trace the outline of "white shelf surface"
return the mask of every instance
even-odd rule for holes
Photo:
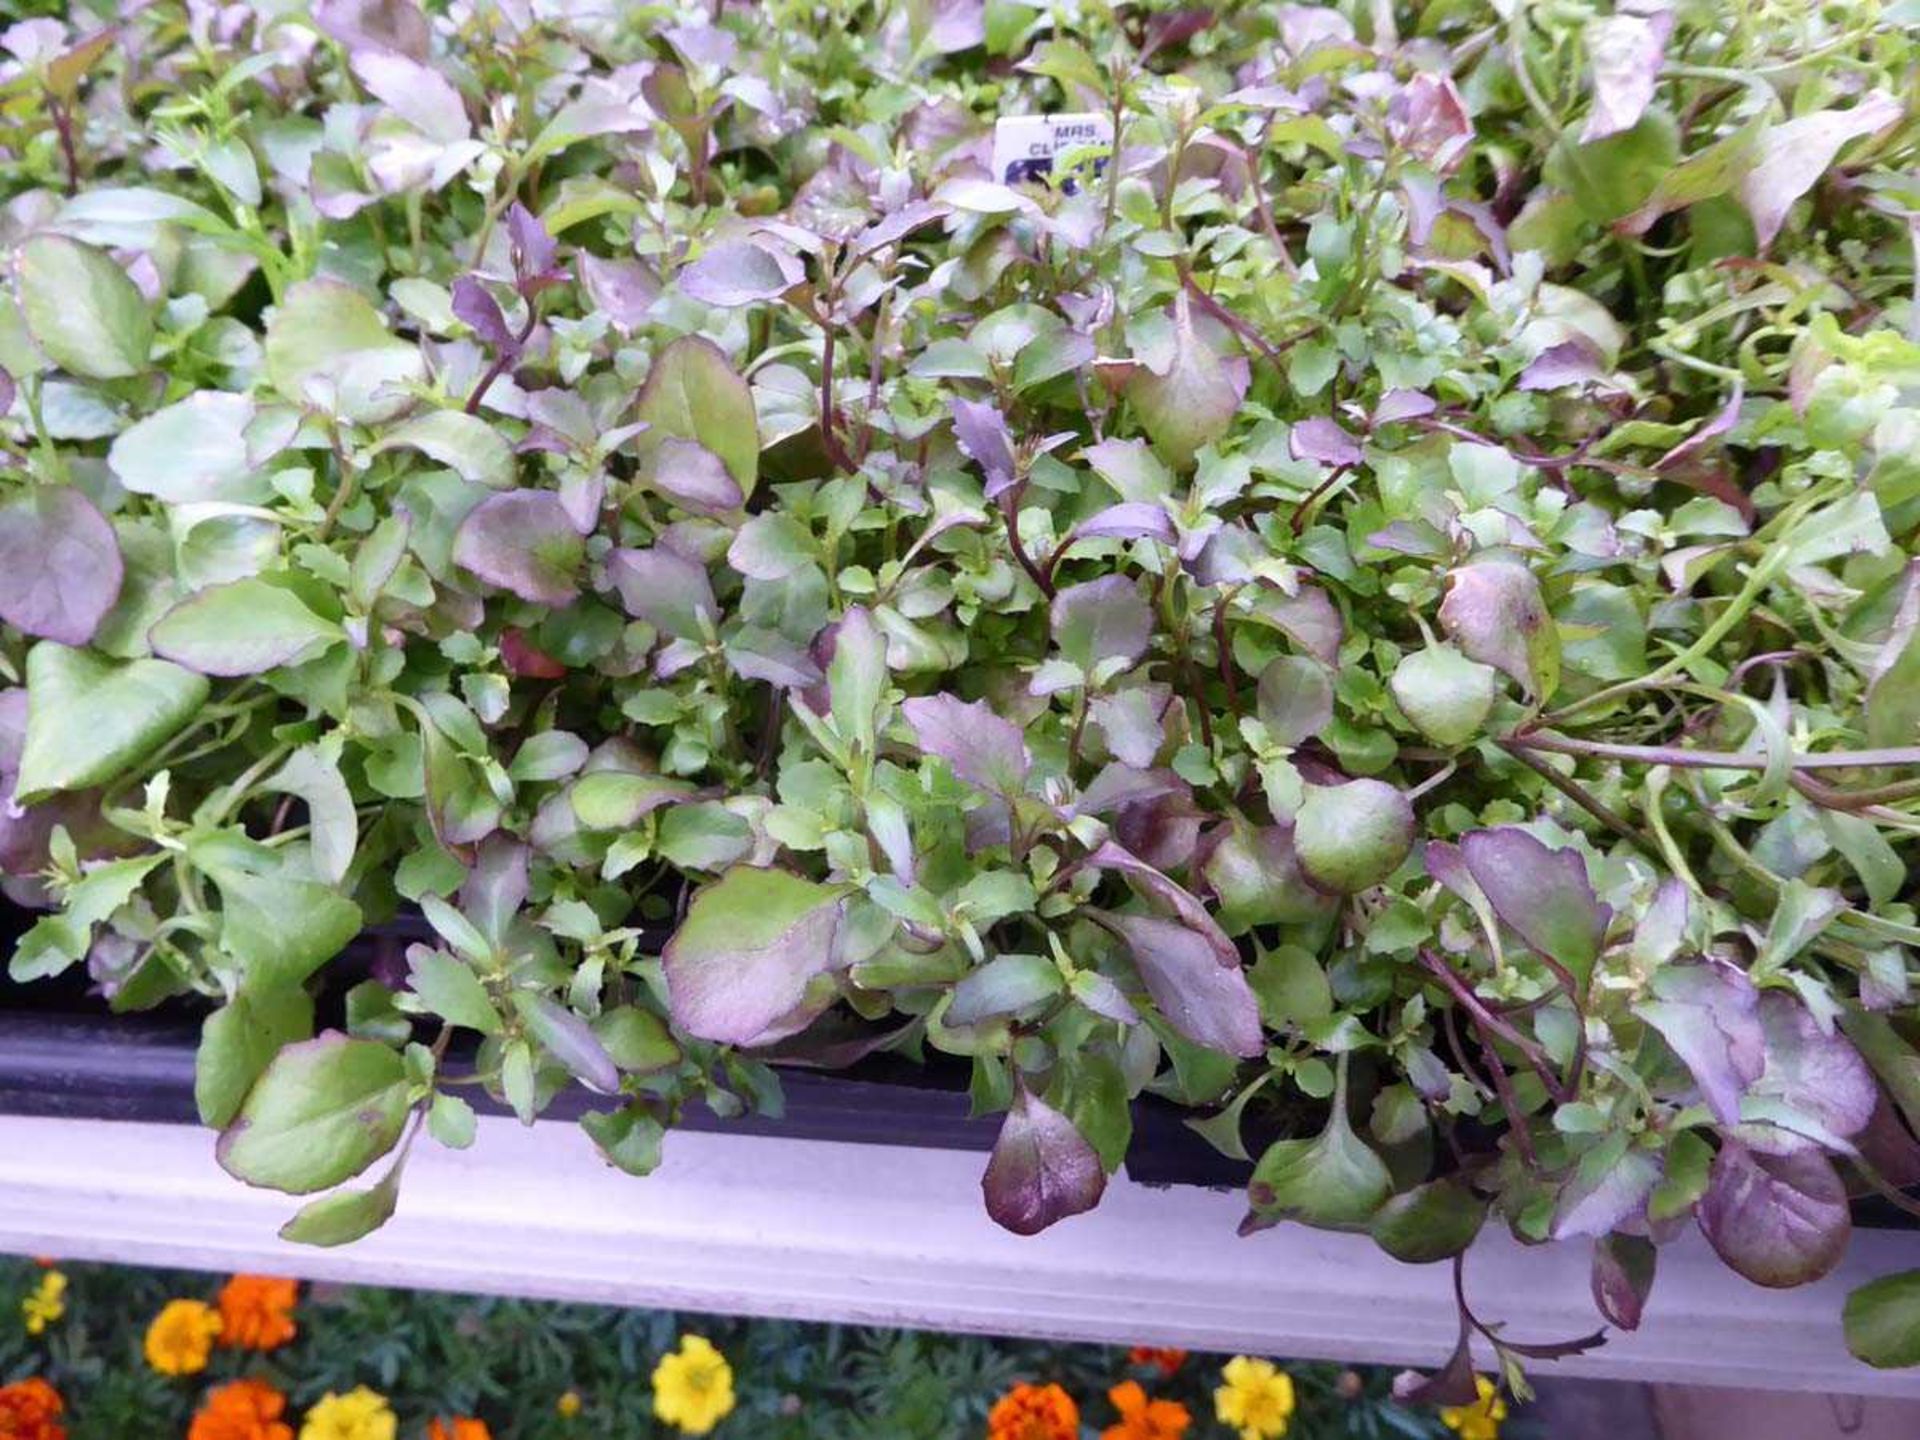
[[[575,1126],[482,1118],[477,1143],[464,1153],[421,1144],[405,1177],[397,1218],[364,1242],[332,1252],[285,1244],[275,1234],[297,1202],[239,1185],[213,1163],[211,1135],[190,1126],[0,1117],[0,1252],[666,1308],[1428,1367],[1443,1360],[1457,1333],[1446,1266],[1404,1267],[1364,1238],[1288,1226],[1238,1239],[1241,1196],[1187,1187],[1153,1189],[1116,1177],[1099,1209],[1028,1240],[997,1230],[980,1208],[981,1154],[684,1132],[670,1134],[661,1171],[638,1181],[607,1168]],[[1540,1372],[1692,1384],[1920,1397],[1920,1372],[1876,1372],[1851,1359],[1841,1342],[1840,1311],[1847,1290],[1875,1275],[1920,1265],[1920,1234],[1860,1233],[1840,1271],[1817,1285],[1780,1293],[1753,1287],[1724,1269],[1697,1235],[1661,1250],[1659,1279],[1642,1329]],[[1492,1227],[1468,1258],[1469,1299],[1519,1341],[1562,1339],[1596,1329],[1585,1243],[1524,1248]]]

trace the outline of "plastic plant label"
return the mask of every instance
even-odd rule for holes
[[[1092,165],[1095,175],[1103,171],[1113,140],[1112,116],[1100,113],[1071,113],[1058,115],[1004,117],[996,120],[992,156],[993,175],[1007,186],[1027,182],[1049,182],[1057,165],[1065,171],[1082,162],[1086,152],[1099,152]],[[1074,187],[1070,178],[1061,188],[1071,192]]]

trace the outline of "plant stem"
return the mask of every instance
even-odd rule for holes
[[[1505,752],[1534,771],[1562,794],[1586,811],[1611,831],[1651,857],[1657,855],[1657,847],[1626,820],[1571,777],[1563,775],[1524,747],[1508,737],[1497,742]]]
[[[1618,744],[1550,734],[1528,733],[1505,736],[1498,742],[1507,750],[1527,749],[1677,768],[1765,771],[1771,759],[1763,754],[1700,750],[1681,747]],[[1920,765],[1920,746],[1793,754],[1790,763],[1793,769],[1900,767]],[[1892,790],[1911,786],[1913,782],[1903,782]]]

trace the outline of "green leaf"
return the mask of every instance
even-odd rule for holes
[[[107,380],[133,376],[145,371],[153,339],[152,315],[146,300],[122,268],[107,253],[66,237],[44,232],[33,236],[19,250],[19,293],[27,328],[46,355],[70,373],[90,379]]]
[[[664,1020],[650,1011],[634,1006],[620,1006],[607,1011],[594,1022],[595,1033],[615,1064],[623,1070],[639,1073],[661,1070],[678,1064],[682,1057],[681,1047],[671,1034]]]
[[[1464,1252],[1476,1238],[1486,1218],[1489,1205],[1460,1182],[1448,1179],[1427,1183],[1391,1197],[1373,1216],[1368,1228],[1375,1242],[1395,1259],[1408,1264],[1432,1264]]]
[[[189,853],[219,888],[222,904],[221,944],[242,965],[251,984],[268,990],[300,985],[322,965],[339,953],[363,926],[360,906],[317,881],[281,871],[283,854],[226,834],[196,844]]]
[[[650,1174],[659,1164],[665,1128],[650,1111],[636,1103],[613,1112],[589,1112],[581,1117],[581,1126],[610,1163],[630,1175],[643,1176]]]
[[[340,626],[317,615],[289,590],[255,577],[204,589],[176,605],[153,626],[148,636],[156,654],[201,674],[225,677],[253,675],[312,659],[345,636]]]
[[[370,1189],[338,1192],[307,1204],[278,1232],[281,1240],[320,1247],[337,1247],[361,1239],[384,1224],[393,1215],[397,1202],[400,1167],[396,1165]]]
[[[1920,1366],[1920,1268],[1881,1277],[1850,1292],[1844,1307],[1843,1321],[1848,1349],[1857,1358],[1876,1368],[1888,1369]]]
[[[613,771],[600,771],[581,777],[572,787],[568,795],[576,818],[589,830],[629,830],[654,809],[681,801],[693,792],[693,787],[686,782],[655,775]]]
[[[465,480],[497,490],[508,490],[515,482],[515,460],[507,439],[494,427],[478,417],[458,410],[442,409],[417,416],[388,431],[367,453],[375,455],[401,448],[415,450],[461,475]]]
[[[14,799],[26,804],[58,791],[82,789],[112,781],[142,761],[189,722],[205,702],[210,686],[204,677],[162,660],[146,659],[118,662],[45,640],[28,653],[27,670],[29,701],[27,726]]]
[[[413,403],[408,387],[425,382],[427,369],[418,348],[389,334],[378,310],[356,289],[333,279],[311,279],[294,284],[273,310],[267,326],[264,349],[267,377],[286,400],[300,406],[317,406],[356,423],[370,424],[393,418]]]
[[[238,1112],[249,1090],[281,1048],[311,1036],[314,1004],[303,988],[288,987],[277,990],[242,989],[224,1006],[210,1014],[204,1024],[196,1058],[195,1097],[201,1123],[216,1129],[226,1127]]]
[[[239,1114],[220,1139],[216,1154],[223,1169],[249,1183],[299,1195],[334,1186],[357,1174],[395,1146],[409,1111],[409,1085],[401,1055],[384,1045],[329,1032],[316,1039],[282,1049],[253,1088]]]
[[[440,1093],[434,1096],[428,1113],[427,1129],[436,1141],[450,1149],[467,1149],[477,1136],[477,1118],[471,1105],[463,1099],[455,1095]]]
[[[1392,1178],[1380,1156],[1354,1134],[1345,1112],[1345,1085],[1337,1086],[1327,1125],[1319,1136],[1309,1139],[1277,1141],[1267,1149],[1256,1168],[1249,1192],[1254,1210],[1266,1219],[1295,1219],[1320,1228],[1356,1229],[1366,1225],[1393,1190]]]
[[[338,885],[348,873],[358,842],[358,819],[351,793],[341,775],[336,758],[329,748],[308,744],[295,752],[281,769],[263,783],[264,789],[294,795],[305,802],[308,810],[309,844],[316,874],[327,883]]]
[[[484,984],[467,963],[445,952],[422,945],[413,945],[408,950],[409,986],[415,998],[430,1011],[452,1024],[466,1027],[484,1034],[498,1034],[501,1028],[501,1022]]]
[[[637,401],[635,416],[651,427],[635,441],[645,463],[651,464],[663,440],[673,437],[697,442],[720,457],[746,497],[751,498],[758,476],[760,441],[753,394],[719,347],[701,336],[682,336],[657,353]]]

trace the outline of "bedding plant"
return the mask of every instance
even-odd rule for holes
[[[339,1286],[298,1287],[290,1280],[0,1260],[0,1435],[9,1440],[566,1440],[605,1436],[642,1440],[689,1435],[784,1440],[1280,1440],[1528,1440],[1542,1432],[1524,1410],[1414,1411],[1391,1400],[1389,1371],[1160,1350],[1106,1348]],[[186,1368],[158,1369],[150,1362],[165,1316],[188,1305],[219,1320],[217,1338],[193,1349]],[[62,1312],[31,1335],[11,1318],[54,1274],[68,1281]]]
[[[1783,1287],[1828,1274],[1848,1246],[1851,1198],[1920,1178],[1913,841],[1920,824],[1920,312],[1915,311],[1917,10],[1909,3],[1522,0],[1175,8],[1081,0],[769,0],[764,5],[165,1],[22,20],[4,32],[5,474],[0,511],[0,851],[15,900],[44,909],[11,958],[21,982],[82,966],[116,1009],[204,1001],[196,1099],[234,1176],[311,1199],[286,1233],[338,1244],[387,1217],[413,1146],[469,1144],[482,1092],[529,1121],[567,1084],[598,1097],[583,1127],[611,1164],[645,1175],[682,1108],[775,1109],[778,1064],[844,1065],[879,1050],[969,1065],[976,1107],[1006,1116],[983,1182],[987,1211],[1023,1235],[1092,1208],[1128,1149],[1133,1097],[1164,1096],[1252,1171],[1246,1223],[1365,1230],[1399,1260],[1455,1263],[1462,1348],[1418,1395],[1467,1404],[1475,1336],[1507,1367],[1597,1341],[1500,1334],[1457,1267],[1482,1225],[1591,1246],[1600,1315],[1637,1324],[1663,1244],[1695,1226],[1739,1275]],[[1103,114],[1119,141],[1010,187],[987,164],[999,116]],[[1920,1362],[1920,1271],[1869,1284],[1847,1307],[1850,1343],[1874,1365]],[[315,998],[349,939],[400,914],[426,922],[316,1035]]]

